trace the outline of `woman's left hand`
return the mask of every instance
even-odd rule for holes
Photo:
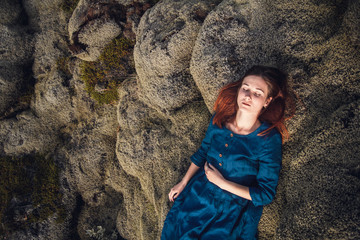
[[[204,168],[207,179],[214,184],[221,188],[221,184],[224,183],[225,179],[222,175],[214,166],[207,162],[206,161]]]

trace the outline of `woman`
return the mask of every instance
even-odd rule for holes
[[[287,105],[286,102],[291,99],[288,94],[286,74],[275,68],[262,66],[254,66],[246,72],[243,78],[222,88],[214,106],[215,114],[212,118],[199,150],[191,158],[192,162],[187,172],[181,181],[170,190],[169,201],[175,201],[165,220],[161,238],[165,240],[188,239],[225,239],[256,239],[257,227],[262,213],[263,205],[270,203],[274,198],[278,181],[281,164],[281,151],[282,139],[287,138],[288,133],[284,124]]]

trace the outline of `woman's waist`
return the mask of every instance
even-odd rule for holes
[[[247,203],[248,200],[240,197],[234,194],[222,189],[208,180],[203,169],[199,169],[201,170],[193,177],[194,183],[193,182],[193,187],[195,191],[207,192],[210,196],[215,198],[220,201],[226,201],[230,202],[234,201],[239,204],[243,205],[243,204]]]
[[[228,160],[221,161],[217,160],[219,159],[207,158],[207,162],[209,163],[219,171],[226,180],[245,186],[250,187],[256,185],[257,181],[256,178],[258,171],[257,169],[253,167],[246,164],[238,163],[241,161],[226,161]],[[203,170],[203,168],[200,169]]]

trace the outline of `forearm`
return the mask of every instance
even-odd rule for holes
[[[168,196],[169,196],[169,200],[172,202],[178,197],[185,187],[190,180],[199,169],[200,168],[193,163],[191,163],[191,164],[182,180],[171,189]]]
[[[224,179],[220,185],[219,186],[220,188],[236,195],[249,200],[252,200],[250,194],[249,189],[250,188]]]
[[[249,187],[244,186],[228,180],[224,178],[220,172],[215,167],[210,164],[206,163],[204,166],[205,173],[209,181],[213,183],[222,189],[234,194],[240,197],[250,200],[252,200],[251,196],[250,195]]]
[[[191,164],[182,180],[181,181],[182,183],[186,185],[199,169],[200,168],[193,163],[191,163]]]

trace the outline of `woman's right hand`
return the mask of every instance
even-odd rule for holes
[[[168,195],[169,196],[169,200],[172,202],[174,202],[174,200],[178,197],[185,187],[186,185],[187,184],[182,181],[181,181],[172,188],[171,189]]]
[[[168,195],[171,202],[175,202],[173,201],[178,197],[185,187],[190,180],[193,176],[199,169],[199,167],[193,163],[191,163],[191,164],[185,175],[181,181],[171,189]]]

